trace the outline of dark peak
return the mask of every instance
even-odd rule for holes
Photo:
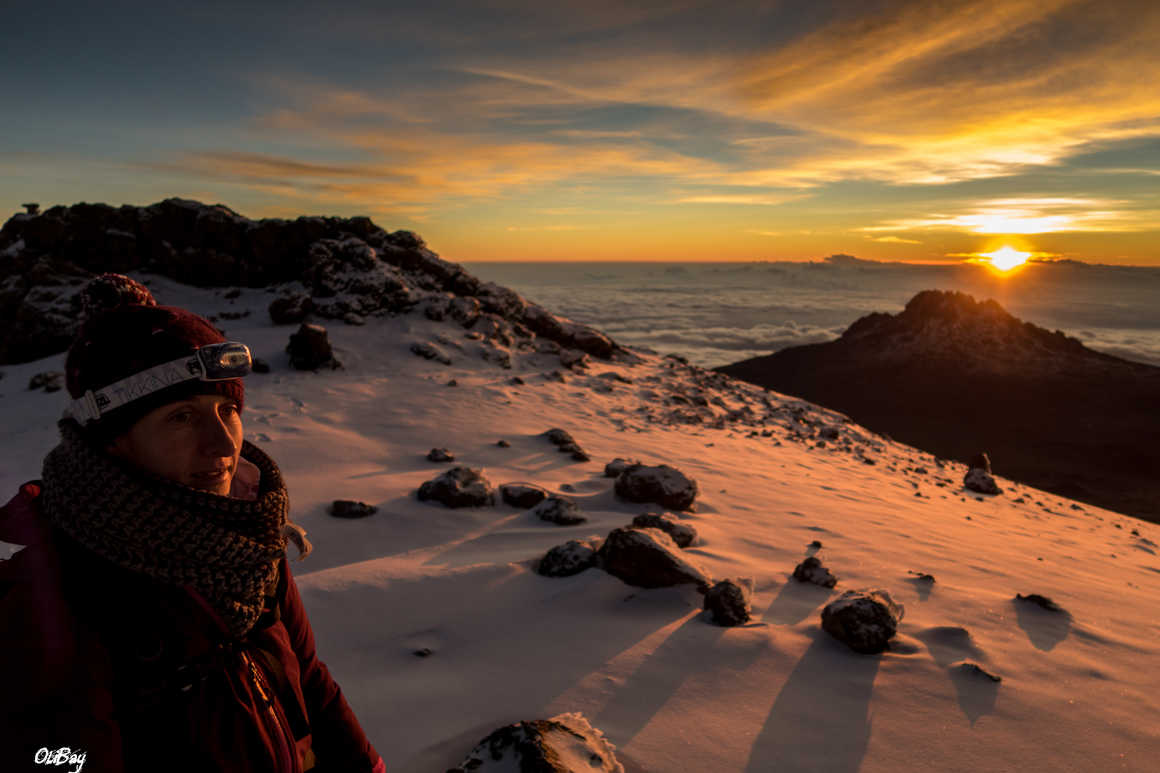
[[[993,299],[980,301],[961,291],[926,290],[916,294],[899,314],[872,313],[855,321],[842,336],[843,341],[874,342],[872,349],[881,350],[888,346],[889,356],[895,357],[922,352],[929,356],[964,356],[972,360],[995,361],[1029,356],[1034,353],[1081,353],[1101,357],[1088,350],[1077,340],[1066,336],[1060,331],[1052,332],[1014,317]]]
[[[914,296],[907,304],[901,316],[905,319],[932,320],[942,320],[950,322],[984,321],[990,324],[999,323],[1009,324],[1019,322],[1016,318],[1009,314],[999,303],[992,299],[978,301],[972,296],[959,291],[925,290]]]

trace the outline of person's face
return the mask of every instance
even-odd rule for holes
[[[237,404],[230,398],[218,395],[197,395],[187,399],[167,404],[147,414],[113,442],[110,451],[149,472],[193,488],[224,496],[228,495],[237,466],[243,437],[243,428]]]

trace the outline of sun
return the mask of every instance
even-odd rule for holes
[[[1000,271],[1006,272],[1025,263],[1032,253],[1019,251],[1009,246],[1005,246],[997,250],[989,253],[980,253],[981,256],[989,259],[992,266]]]

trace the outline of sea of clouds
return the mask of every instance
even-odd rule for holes
[[[960,290],[980,299],[993,298],[1016,317],[1052,330],[1060,329],[1096,350],[1160,366],[1160,268],[1091,265],[1071,262],[1031,264],[1007,276],[974,264],[920,265],[863,261],[843,255],[815,262],[679,263],[469,263],[464,265],[479,278],[505,285],[559,314],[598,327],[625,344],[683,355],[698,365],[715,367],[792,346],[834,340],[857,318],[873,312],[898,313],[915,294],[925,289]]]

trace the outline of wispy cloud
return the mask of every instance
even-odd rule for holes
[[[920,240],[907,239],[891,235],[886,236],[876,237],[867,237],[872,241],[886,243],[913,244],[922,244]]]
[[[896,220],[861,229],[868,232],[885,231],[955,230],[981,234],[1039,234],[1072,231],[1107,232],[1155,231],[1157,211],[1124,208],[1128,202],[1118,200],[1062,197],[1032,197],[995,199],[978,203],[961,213],[940,213],[918,218]]]

